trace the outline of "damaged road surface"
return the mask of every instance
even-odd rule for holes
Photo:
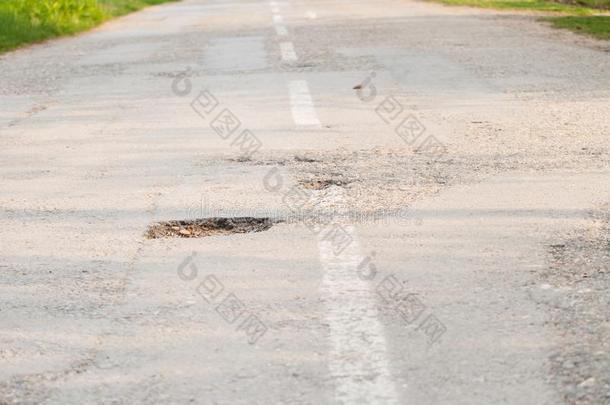
[[[151,225],[146,232],[146,237],[150,239],[179,237],[188,238],[195,238],[216,235],[223,235],[265,231],[272,227],[273,223],[269,218],[236,217],[238,218],[208,218],[192,220],[170,221],[156,223]]]
[[[146,9],[84,34],[33,46],[0,56],[0,404],[312,403],[321,404],[610,404],[608,236],[610,187],[609,139],[610,59],[606,44],[549,29],[530,16],[409,1],[304,2],[299,0],[239,2],[186,0]]]

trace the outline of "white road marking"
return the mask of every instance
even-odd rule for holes
[[[319,254],[324,273],[322,284],[322,297],[328,312],[326,317],[330,330],[331,349],[329,357],[329,368],[335,384],[335,398],[337,403],[348,404],[398,404],[397,392],[389,368],[386,343],[383,327],[379,322],[376,298],[370,281],[363,280],[358,276],[357,267],[363,260],[355,231],[352,226],[342,225],[343,229],[351,236],[352,242],[340,253],[336,254],[333,244],[325,231],[320,232],[318,239]],[[322,192],[329,192],[321,201],[320,205],[332,210],[341,205],[343,200],[340,187],[332,187]]]
[[[306,14],[306,16],[310,19],[315,19],[317,18],[317,14],[316,13],[312,11],[308,11]]]
[[[275,25],[274,27],[278,36],[286,36],[288,33],[286,27],[282,25]]]
[[[274,14],[273,17],[273,22],[277,24],[283,22],[282,16],[280,15]]]
[[[275,13],[276,14],[280,12],[279,9],[280,8],[276,6],[272,6],[271,9],[272,13]]]
[[[273,7],[277,6],[278,3],[274,1],[270,1],[269,4],[272,8]]]
[[[294,81],[290,81],[288,85],[289,87],[291,106],[293,119],[296,125],[303,126],[313,126],[320,127],[320,123],[318,119],[312,99],[308,87],[307,82],[303,80],[298,80]]]
[[[331,349],[329,356],[329,368],[335,384],[335,396],[338,403],[354,404],[359,403],[371,403],[398,404],[397,392],[389,369],[386,343],[383,328],[378,319],[377,302],[369,281],[363,280],[358,276],[357,267],[363,260],[355,231],[353,226],[341,226],[351,236],[351,242],[343,251],[336,253],[332,238],[328,238],[328,229],[318,234],[318,246],[320,259],[324,272],[322,284],[322,296],[327,308],[327,320],[330,330]],[[320,125],[309,90],[307,82],[303,79],[288,82],[293,118],[296,125]],[[341,188],[331,186],[329,189],[318,192],[319,207],[336,210],[345,205]]]
[[[281,54],[283,61],[288,62],[293,62],[297,60],[297,57],[292,42],[281,42],[280,45],[279,43],[280,47]]]

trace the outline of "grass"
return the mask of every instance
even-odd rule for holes
[[[549,0],[439,0],[440,2],[450,5],[460,5],[484,8],[522,10],[531,10],[535,11],[560,13],[565,15],[547,18],[543,19],[549,21],[553,27],[571,30],[575,32],[590,35],[599,39],[606,40],[610,40],[610,17],[597,15],[601,12],[610,10],[610,0],[570,0],[561,2]]]
[[[552,1],[538,0],[440,0],[442,3],[452,5],[462,5],[474,7],[500,9],[508,9],[529,10],[566,13],[580,15],[589,15],[596,11],[589,8],[578,5],[560,3]]]
[[[102,8],[105,9],[107,14],[111,16],[118,16],[127,14],[132,12],[137,11],[145,7],[152,5],[156,5],[177,0],[98,0]]]
[[[610,16],[594,16],[588,17],[566,16],[564,17],[557,17],[549,19],[553,27],[558,28],[568,29],[575,32],[588,35],[605,40],[610,40]]]
[[[153,5],[176,0],[0,0],[0,52],[11,50],[25,44],[37,42],[47,39],[64,35],[69,35],[89,29],[111,18],[129,13],[150,5]]]

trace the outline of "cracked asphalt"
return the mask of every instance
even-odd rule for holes
[[[0,56],[0,404],[271,403],[480,404],[610,404],[610,243],[610,56],[608,44],[550,28],[529,14],[449,7],[411,0],[286,0],[268,1],[187,0],[150,8],[108,23],[88,33],[34,45]],[[147,238],[148,229],[156,229],[163,238]]]

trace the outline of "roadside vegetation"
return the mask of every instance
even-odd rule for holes
[[[540,0],[439,0],[440,2],[450,5],[460,5],[485,8],[502,9],[525,10],[559,13],[564,14],[561,16],[553,16],[542,19],[550,22],[553,27],[558,28],[568,29],[578,33],[586,34],[595,37],[599,39],[610,40],[610,0],[584,0],[562,1]]]
[[[68,35],[89,29],[111,18],[129,13],[150,5],[153,5],[176,0],[0,0],[0,52],[7,51],[28,43],[38,42],[46,39],[64,35]]]
[[[591,16],[587,17],[571,16],[566,16],[564,17],[556,17],[548,19],[553,27],[568,29],[575,32],[593,36],[599,39],[610,40],[610,16]]]

